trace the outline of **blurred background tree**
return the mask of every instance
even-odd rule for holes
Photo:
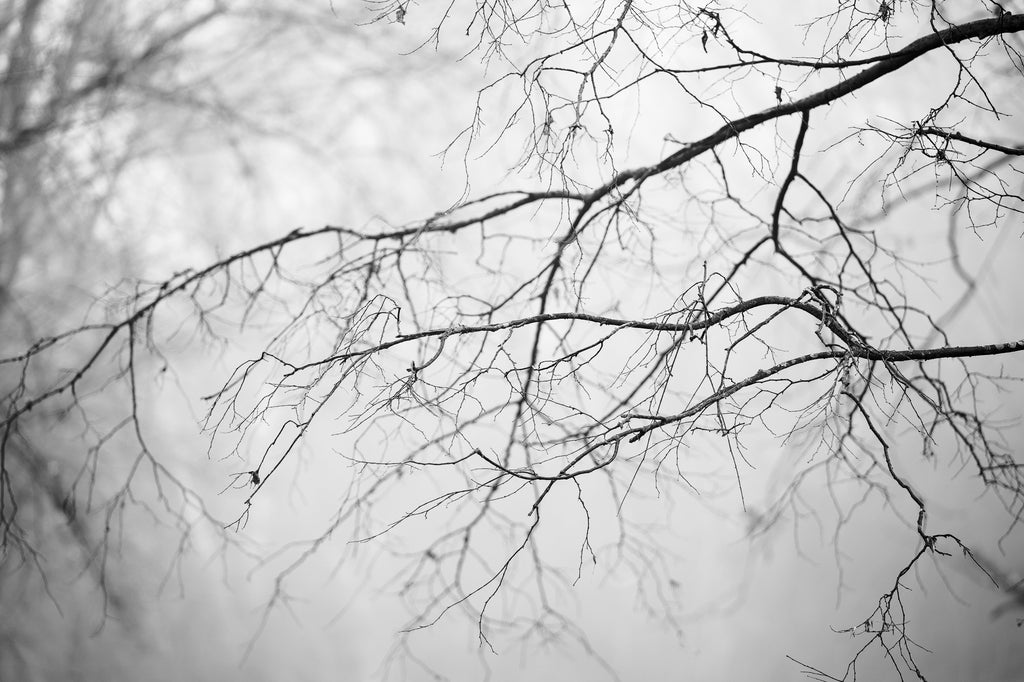
[[[398,61],[337,10],[313,4],[216,1],[157,2],[12,0],[0,4],[0,351],[4,357],[19,356],[36,341],[96,316],[114,312],[142,278],[159,278],[250,242],[283,220],[372,213],[382,194],[366,187],[367,175],[354,164],[374,164],[398,180],[420,177],[413,153],[385,144],[385,122],[405,115],[425,94],[422,71],[433,68],[433,60]],[[217,604],[229,608],[225,584],[199,573],[188,608],[152,602],[159,588],[174,593],[176,562],[191,560],[193,545],[221,541],[202,536],[217,524],[191,532],[207,512],[191,490],[203,488],[195,453],[149,461],[123,437],[132,427],[118,415],[129,395],[101,382],[36,410],[4,433],[0,487],[3,511],[0,579],[0,679],[179,679],[192,664],[198,677],[233,675],[239,656],[193,660],[161,642],[169,628],[180,645],[194,608],[216,623]],[[89,357],[87,346],[72,343],[55,356],[19,369],[5,362],[0,375],[6,408]],[[189,429],[196,421],[170,421],[169,430]],[[117,362],[103,367],[119,375]]]

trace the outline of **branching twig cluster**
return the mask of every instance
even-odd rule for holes
[[[1,362],[9,384],[0,439],[0,517],[5,545],[17,540],[18,510],[10,472],[26,417],[52,406],[71,406],[101,383],[122,383],[132,396],[129,417],[114,428],[131,430],[141,450],[134,466],[161,467],[146,441],[135,399],[141,353],[159,353],[162,309],[186,300],[194,327],[219,335],[219,317],[241,308],[243,328],[270,307],[278,319],[262,354],[240,365],[206,400],[211,449],[243,461],[230,485],[246,491],[233,530],[253,523],[267,490],[284,484],[284,469],[331,429],[333,448],[352,471],[334,517],[314,539],[290,548],[265,617],[290,598],[289,577],[334,537],[379,546],[402,567],[390,582],[414,614],[395,651],[422,663],[409,643],[416,632],[460,612],[475,623],[482,646],[497,648],[496,640],[567,638],[588,649],[586,635],[563,610],[556,595],[600,557],[633,569],[651,611],[674,618],[664,586],[674,579],[655,530],[632,519],[629,509],[648,487],[667,496],[705,486],[688,457],[694,447],[714,447],[733,475],[736,504],[745,505],[750,442],[766,433],[807,454],[806,463],[762,515],[761,528],[784,516],[812,478],[856,482],[856,496],[834,495],[843,525],[871,495],[910,515],[917,543],[872,612],[848,632],[864,642],[842,679],[852,679],[863,655],[878,655],[899,672],[925,676],[903,592],[921,559],[974,554],[970,541],[929,523],[929,502],[912,478],[914,457],[896,446],[898,428],[913,427],[924,458],[958,459],[1004,505],[1013,528],[1024,504],[1023,466],[979,404],[1005,377],[986,377],[977,366],[983,356],[1012,356],[1024,349],[1024,338],[965,345],[947,341],[948,318],[914,296],[908,281],[926,269],[879,229],[883,216],[850,205],[830,174],[850,144],[882,141],[867,168],[837,181],[853,188],[874,173],[909,199],[926,186],[946,210],[963,212],[972,227],[1017,225],[1024,198],[1014,173],[1024,141],[983,131],[982,124],[1003,114],[987,57],[996,51],[1020,70],[1015,35],[1024,29],[1021,13],[955,22],[934,2],[842,3],[804,28],[824,42],[815,57],[779,57],[745,44],[742,15],[722,3],[647,9],[627,0],[583,14],[567,5],[482,3],[467,21],[478,50],[513,67],[482,93],[516,80],[524,97],[501,134],[527,120],[526,158],[539,164],[544,189],[492,193],[415,224],[373,231],[336,226],[299,230],[135,292],[121,313],[40,341]],[[652,161],[622,171],[614,142],[617,98],[656,81],[673,83],[689,103],[712,112],[720,124]],[[948,72],[949,88],[917,121],[873,121],[836,142],[822,134],[826,110],[925,61]],[[695,84],[703,77],[736,84],[771,74],[773,102],[743,115]],[[40,381],[38,369],[70,346],[90,349],[75,369]],[[567,557],[551,558],[548,536],[567,517],[579,528]],[[382,4],[378,15],[414,27],[418,5]],[[554,41],[525,61],[506,44],[543,35]],[[892,30],[908,24],[925,30],[898,48]],[[451,6],[432,30],[435,41],[457,17]],[[576,156],[592,142],[598,154],[590,167]],[[706,61],[674,66],[684,48]],[[777,150],[763,150],[765,129]],[[482,112],[467,131],[479,132]]]

